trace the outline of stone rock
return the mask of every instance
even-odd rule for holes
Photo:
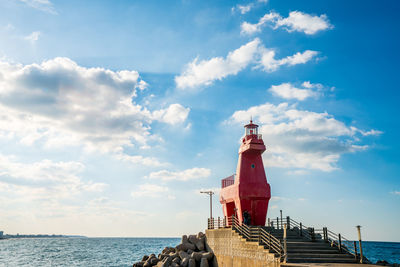
[[[164,260],[167,256],[168,257],[170,256],[167,254],[163,254],[165,253],[159,255],[159,257],[160,260]]]
[[[204,258],[208,260],[211,260],[213,257],[214,256],[212,252],[205,252],[203,253],[202,254],[202,258]]]
[[[150,262],[152,266],[157,264],[159,261],[159,259],[155,257],[151,258],[150,257],[149,262]]]
[[[141,262],[134,263],[133,266],[134,267],[143,267],[144,263],[144,262],[141,261]]]
[[[180,244],[175,247],[177,251],[186,251],[187,249],[187,248],[184,244]]]
[[[161,261],[157,263],[157,267],[170,267],[172,261],[171,257],[167,256],[169,257],[166,257]]]
[[[202,258],[201,260],[200,267],[209,267],[208,260],[206,258]]]
[[[197,239],[198,237],[199,239],[206,236],[205,235],[203,232],[199,232],[197,235]]]
[[[390,264],[386,261],[384,260],[380,260],[376,262],[376,265],[379,265],[386,266]]]
[[[198,250],[203,251],[205,248],[205,237],[200,237],[202,238],[197,238],[197,240],[196,244],[195,244]]]
[[[150,267],[153,265],[148,261],[146,261],[143,265],[143,267]]]
[[[183,235],[181,241],[182,244],[188,242],[188,239],[187,235]]]
[[[190,255],[192,254],[194,250],[188,249],[190,250],[185,251]]]
[[[144,255],[141,261],[145,261],[150,257],[148,255]]]
[[[181,264],[182,267],[187,267],[189,263],[190,258],[189,257],[187,258],[182,259]]]
[[[175,252],[175,248],[171,247],[165,247],[163,251],[161,252],[164,254],[170,254],[172,251],[174,253]]]
[[[178,265],[182,262],[181,261],[180,257],[175,257],[172,261],[173,263],[177,263]]]
[[[173,267],[179,267],[179,264],[178,264],[174,262],[172,262],[170,266]]]
[[[190,243],[194,244],[195,245],[198,240],[196,236],[197,235],[189,235],[188,239]]]
[[[193,259],[189,259],[188,267],[196,267],[196,261]]]
[[[198,262],[200,262],[200,261],[202,257],[202,253],[200,252],[194,252],[191,254],[191,258]]]
[[[191,256],[189,254],[183,251],[179,251],[179,256],[181,259],[182,261],[184,258],[188,258]]]

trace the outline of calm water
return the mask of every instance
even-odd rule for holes
[[[154,253],[157,255],[165,246],[175,246],[180,242],[180,238],[64,238],[38,239],[9,239],[0,241],[0,266],[103,266],[130,266],[135,262],[140,260],[143,255]],[[363,242],[363,246],[364,254],[373,262],[380,260],[385,260],[391,263],[400,263],[400,243],[382,242]]]
[[[14,239],[0,240],[0,266],[41,266],[132,266],[133,263],[140,260],[143,255],[152,253],[159,254],[165,246],[175,246],[180,243],[180,238],[41,238],[26,239]]]

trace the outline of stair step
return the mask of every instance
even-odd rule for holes
[[[350,259],[354,259],[354,256],[347,254],[336,253],[334,254],[316,253],[288,253],[288,258],[331,258]]]
[[[289,258],[288,257],[287,262],[292,263],[356,263],[356,261],[353,257],[353,259],[347,258],[311,258],[313,259],[307,258]]]
[[[296,248],[288,248],[287,250],[289,255],[301,253],[308,254],[312,253],[319,254],[335,254],[339,253],[337,249],[316,249],[310,248],[312,249]]]

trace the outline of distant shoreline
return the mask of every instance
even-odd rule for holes
[[[51,234],[53,235],[43,234],[35,234],[37,235],[31,234],[21,234],[13,235],[7,234],[0,237],[0,240],[8,239],[23,238],[87,238],[86,236],[72,235],[59,235]]]

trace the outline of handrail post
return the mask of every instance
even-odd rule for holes
[[[268,218],[268,227],[270,227],[270,218]]]
[[[283,231],[284,231],[283,233],[284,249],[284,263],[286,263],[287,259],[287,226],[288,225],[284,224]]]
[[[300,236],[303,236],[302,230],[303,232],[302,227],[302,223],[300,221]]]
[[[258,226],[258,242],[261,246],[261,228],[262,227]]]
[[[356,227],[358,231],[359,244],[360,254],[360,263],[363,263],[363,253],[362,248],[361,233],[361,229],[360,231],[361,226],[359,225],[357,226]]]
[[[358,242],[354,241],[354,245],[355,259],[357,262],[357,243]]]
[[[287,227],[290,231],[290,218],[288,215],[286,218],[287,223]]]
[[[218,215],[218,225],[217,227],[219,230],[220,226],[220,217]]]
[[[314,243],[315,239],[315,232],[313,227],[309,229],[311,229],[311,238]]]
[[[341,239],[341,235],[339,232],[338,237],[339,240],[338,241],[339,243],[338,244],[340,253],[341,251],[342,253],[342,244]]]
[[[277,229],[279,229],[279,218],[278,217],[276,218],[277,222]]]
[[[283,223],[282,214],[282,210],[280,210],[280,214],[281,224],[281,229],[283,227]]]
[[[328,234],[327,227],[324,227],[323,229],[324,237],[324,241],[327,242],[328,242]]]
[[[207,229],[210,229],[210,219],[208,217],[207,222]]]

